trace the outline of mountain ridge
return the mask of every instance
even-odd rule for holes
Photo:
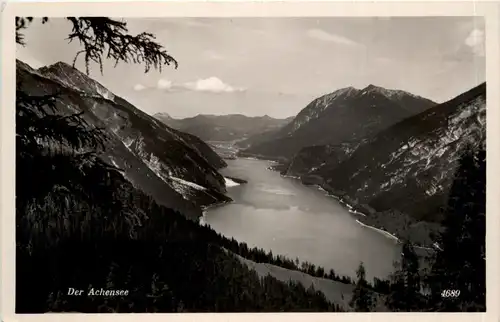
[[[24,63],[17,60],[17,73],[23,90],[33,95],[40,95],[57,92],[62,92],[57,101],[59,110],[66,115],[82,111],[87,122],[104,129],[111,139],[108,144],[110,148],[102,155],[103,159],[123,169],[125,177],[137,187],[151,195],[161,204],[169,206],[193,219],[201,216],[201,207],[216,203],[231,201],[226,195],[225,180],[217,170],[227,165],[209,146],[196,137],[170,128],[137,108],[122,98],[112,93],[96,81],[66,63],[58,63],[35,70]]]
[[[272,118],[267,115],[261,116],[248,116],[241,114],[215,115],[209,114],[199,114],[193,117],[181,118],[172,118],[171,116],[160,113],[157,113],[152,116],[160,121],[174,128],[197,136],[201,138],[205,141],[237,141],[253,135],[274,130],[280,128],[289,122],[291,118],[285,119],[278,119]]]
[[[264,138],[257,136],[244,141],[239,145],[250,146],[242,151],[240,155],[257,155],[262,157],[283,158],[290,158],[302,148],[308,146],[330,144],[340,144],[349,141],[356,142],[362,140],[395,123],[438,104],[432,101],[401,90],[390,90],[371,85],[360,90],[353,87],[345,87],[316,98],[297,114],[294,120],[275,132],[268,135]]]

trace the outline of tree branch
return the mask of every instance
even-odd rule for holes
[[[73,25],[72,30],[67,39],[71,42],[76,40],[84,47],[83,51],[78,53],[73,64],[75,64],[79,54],[84,52],[84,57],[87,75],[89,72],[89,63],[92,61],[98,64],[102,74],[102,58],[104,57],[115,61],[115,66],[121,61],[127,63],[144,64],[146,74],[152,68],[159,70],[161,72],[163,65],[174,65],[175,68],[179,67],[177,61],[167,53],[163,46],[156,42],[154,35],[144,32],[135,36],[129,35],[125,22],[118,21],[103,17],[69,17],[67,18]]]

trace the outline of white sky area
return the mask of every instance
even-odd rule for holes
[[[162,72],[152,71],[146,74],[143,66],[121,63],[115,68],[112,61],[104,61],[104,75],[100,74],[98,65],[91,65],[91,76],[116,94],[123,97],[147,113],[165,112],[174,117],[187,117],[199,114],[243,114],[251,116],[266,115],[283,118],[295,115],[314,98],[347,86],[362,88],[370,84],[393,89],[401,89],[442,103],[485,81],[485,48],[484,19],[477,17],[430,17],[362,18],[325,17],[317,18],[176,18],[125,19],[130,33],[151,32],[179,64],[178,70],[166,65]],[[78,43],[69,43],[66,39],[71,30],[71,24],[63,18],[52,18],[45,26],[36,20],[25,32],[26,47],[17,46],[17,58],[36,68],[60,61],[72,64],[75,55],[80,49]],[[75,66],[84,72],[83,58]]]

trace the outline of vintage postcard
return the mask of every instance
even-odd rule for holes
[[[10,295],[8,310],[17,317],[36,314],[65,317],[59,313],[157,313],[163,319],[196,313],[323,313],[320,318],[341,317],[348,313],[393,313],[452,312],[465,313],[455,319],[498,319],[498,233],[498,203],[493,197],[497,179],[488,165],[498,161],[499,112],[498,99],[498,6],[493,3],[289,3],[129,3],[93,3],[9,4],[4,8],[2,68],[5,100],[2,113],[2,185],[2,229],[12,246],[2,259],[13,267],[10,281],[3,275],[3,295]]]

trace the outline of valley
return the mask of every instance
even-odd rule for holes
[[[193,117],[180,119],[172,117],[166,113],[157,113],[152,116],[169,126],[184,132],[190,133],[200,138],[205,141],[232,141],[236,142],[241,141],[253,136],[265,133],[271,133],[290,122],[294,118],[280,119],[276,119],[267,115],[256,117],[251,117],[239,114],[219,115],[210,115],[200,114]]]
[[[200,18],[172,17],[115,19],[90,15],[86,17],[16,17],[15,109],[15,221],[15,313],[40,314],[51,312],[110,313],[323,312],[484,312],[486,308],[486,84],[480,71],[481,43],[470,40],[485,36],[479,17],[458,19],[411,17],[386,19],[334,17]],[[83,290],[99,290],[99,296],[73,296]],[[443,297],[443,290],[460,290],[460,297]]]

